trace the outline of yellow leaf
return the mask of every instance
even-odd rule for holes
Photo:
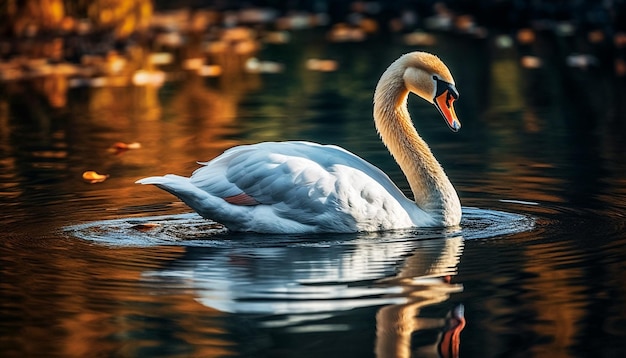
[[[93,184],[94,183],[99,183],[104,181],[110,176],[107,174],[100,174],[94,171],[85,171],[82,176],[83,180]]]
[[[116,142],[107,150],[110,152],[116,154],[120,154],[125,152],[128,150],[139,149],[141,148],[141,144],[137,142],[130,143]]]

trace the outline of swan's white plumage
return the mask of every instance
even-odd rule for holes
[[[421,52],[414,52],[403,56],[393,63],[382,76],[376,89],[374,105],[375,124],[383,140],[407,177],[416,201],[409,200],[382,171],[355,155],[339,147],[308,142],[267,142],[231,148],[195,171],[190,178],[173,175],[140,179],[138,183],[155,185],[177,196],[202,216],[224,224],[231,230],[276,233],[342,232],[373,231],[407,228],[458,225],[461,217],[461,207],[455,190],[428,147],[415,131],[406,108],[406,99],[410,90],[436,105],[448,105],[448,110],[440,111],[453,130],[457,130],[460,125],[451,105],[458,94],[448,69],[436,56]],[[435,102],[430,97],[440,89],[442,78],[444,86],[442,94],[448,100]]]
[[[382,171],[355,155],[339,147],[306,142],[266,142],[258,144],[239,146],[228,150],[214,160],[203,164],[190,178],[172,175],[141,179],[138,183],[156,185],[174,194],[203,216],[221,222],[232,230],[243,231],[294,233],[305,232],[340,232],[371,231],[434,225],[433,221],[407,198]],[[259,205],[233,205],[223,199],[242,194],[255,198]]]

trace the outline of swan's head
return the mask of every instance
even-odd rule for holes
[[[450,129],[455,132],[459,130],[461,126],[454,109],[453,104],[455,100],[459,97],[454,81],[450,72],[446,65],[436,56],[425,52],[412,52],[401,57],[397,62],[401,65],[404,70],[402,77],[407,89],[431,103],[437,108],[445,120]]]

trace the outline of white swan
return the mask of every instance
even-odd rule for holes
[[[359,157],[339,147],[306,142],[267,142],[231,148],[195,171],[190,178],[174,175],[144,178],[136,182],[142,184],[153,184],[175,195],[202,216],[220,222],[231,230],[270,233],[298,233],[375,231],[415,227],[455,226],[459,224],[461,217],[461,206],[455,190],[426,143],[418,134],[411,121],[406,104],[408,93],[413,92],[436,106],[452,130],[456,131],[461,127],[452,104],[459,97],[450,71],[437,56],[423,52],[414,52],[404,55],[390,65],[380,78],[374,96],[374,122],[382,139],[406,176],[416,201],[409,200],[382,171]]]

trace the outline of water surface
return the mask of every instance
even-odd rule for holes
[[[624,224],[626,193],[624,82],[603,68],[582,70],[562,66],[568,48],[554,38],[543,39],[530,50],[545,60],[543,68],[528,70],[519,66],[520,51],[495,49],[490,42],[443,36],[428,50],[437,53],[450,66],[462,97],[456,102],[463,129],[451,134],[433,107],[413,97],[409,104],[417,126],[458,190],[465,211],[461,228],[344,235],[281,236],[227,233],[220,225],[199,219],[172,196],[155,188],[132,184],[141,177],[167,173],[190,175],[199,161],[210,159],[232,145],[268,140],[309,140],[340,145],[381,167],[408,194],[408,185],[374,131],[371,119],[371,98],[377,77],[393,59],[412,49],[394,41],[331,45],[305,32],[288,45],[266,46],[258,57],[284,63],[285,71],[278,74],[226,74],[217,80],[188,76],[160,87],[112,87],[68,89],[66,106],[57,108],[37,81],[3,83],[0,99],[0,199],[3,236],[0,242],[0,351],[4,357],[162,356],[167,357],[372,357],[435,356],[446,333],[455,328],[461,311],[465,320],[457,344],[463,357],[558,357],[621,356],[626,349],[626,291],[622,282],[626,259]],[[303,64],[309,58],[337,59],[340,70],[329,73],[309,72]],[[111,175],[104,183],[86,184],[80,177],[88,169]],[[143,148],[115,154],[107,149],[115,142],[140,142]]]

